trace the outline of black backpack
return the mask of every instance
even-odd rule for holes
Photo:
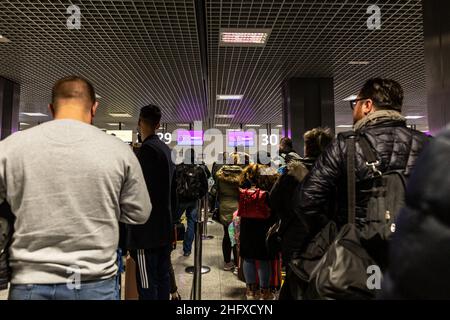
[[[198,200],[205,196],[208,190],[208,185],[207,176],[205,170],[199,165],[190,165],[182,164],[176,167],[177,187],[177,195],[181,201],[189,201]]]
[[[377,169],[379,162],[374,151],[370,145],[367,139],[364,135],[359,135],[359,144],[362,150],[366,164],[373,172],[373,177],[369,182],[370,189],[366,190],[370,195],[367,206],[366,217],[366,221],[361,231],[361,238],[365,240],[372,240],[377,239],[382,242],[388,242],[396,229],[396,220],[400,210],[405,205],[406,181],[405,170],[396,170],[381,172]]]

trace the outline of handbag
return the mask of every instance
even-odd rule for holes
[[[294,253],[292,258],[288,265],[295,276],[301,282],[309,283],[312,273],[336,237],[338,233],[336,224],[332,221],[331,221],[318,233],[308,245],[304,253],[297,255]]]
[[[270,218],[270,209],[267,204],[267,199],[268,193],[265,191],[258,188],[243,189],[239,188],[239,198],[238,215],[243,218],[260,219],[264,220]]]
[[[348,223],[343,226],[336,237],[314,269],[311,274],[305,298],[322,299],[370,299],[375,297],[375,293],[367,287],[367,283],[368,277],[367,268],[375,263],[361,244],[360,239],[360,233],[355,224],[355,210],[356,206],[355,185],[355,140],[354,135],[350,135],[346,138],[347,150],[348,221]]]
[[[279,253],[281,252],[282,240],[282,235],[280,231],[281,224],[281,220],[280,220],[270,227],[266,234],[265,242],[267,250],[270,256],[274,256]]]

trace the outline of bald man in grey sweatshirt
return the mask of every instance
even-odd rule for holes
[[[115,280],[117,272],[118,223],[143,224],[148,220],[151,210],[151,204],[143,175],[138,161],[130,147],[115,137],[106,134],[91,124],[97,108],[93,87],[88,81],[77,77],[68,77],[57,82],[54,87],[50,109],[56,119],[12,135],[0,143],[0,203],[7,201],[15,217],[13,238],[9,249],[9,259],[12,272],[10,299],[117,299],[117,284]]]

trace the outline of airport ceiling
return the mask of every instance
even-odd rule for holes
[[[281,124],[282,97],[280,87],[283,81],[291,77],[334,77],[336,125],[351,124],[351,116],[348,104],[342,100],[357,91],[367,79],[374,76],[390,77],[399,81],[405,89],[405,114],[426,116],[426,100],[424,43],[421,0],[373,1],[301,1],[295,0],[253,1],[205,0],[207,37],[208,81],[204,83],[194,0],[122,1],[87,0],[71,2],[81,9],[81,30],[67,29],[67,7],[71,4],[66,1],[2,0],[0,4],[0,33],[11,41],[0,45],[0,75],[21,84],[21,112],[46,112],[52,85],[58,78],[71,74],[83,75],[94,83],[101,105],[95,123],[102,128],[120,120],[109,116],[110,112],[128,112],[133,118],[120,119],[131,129],[135,128],[139,108],[149,102],[163,107],[163,122],[174,124],[210,119],[213,125],[218,124]],[[219,47],[219,28],[271,28],[271,33],[265,47]],[[381,30],[369,30],[367,26],[367,8],[375,2],[381,8]],[[216,94],[243,94],[241,101],[217,101]],[[46,119],[21,115],[21,121],[33,124]],[[428,121],[424,118],[416,121],[419,129],[426,129]],[[228,119],[214,116],[233,113],[234,118]],[[365,65],[350,62],[370,62]]]

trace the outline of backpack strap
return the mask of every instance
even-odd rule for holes
[[[380,164],[380,163],[367,138],[364,134],[360,134],[362,135],[359,135],[359,144],[361,148],[365,160],[366,160],[365,164],[372,169],[373,172],[376,178],[382,176],[382,174],[377,168]]]
[[[348,223],[353,224],[355,223],[356,199],[355,188],[356,190],[355,161],[356,150],[355,141],[355,134],[344,135],[347,148],[347,183],[348,205]]]

